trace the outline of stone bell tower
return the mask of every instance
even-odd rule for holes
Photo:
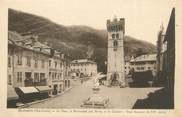
[[[113,21],[107,20],[107,24],[108,40],[108,47],[107,64],[107,77],[108,85],[112,86],[113,85],[120,85],[121,87],[125,87],[125,75],[124,64],[125,66],[124,59],[124,48],[123,43],[124,39],[125,27],[125,19],[123,18],[119,18],[121,19],[114,18]]]

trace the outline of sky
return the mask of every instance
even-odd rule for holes
[[[9,0],[5,3],[9,6],[7,7],[26,12],[45,17],[51,20],[56,23],[67,26],[74,25],[84,25],[89,26],[93,28],[100,29],[106,29],[106,19],[111,19],[112,20],[115,15],[118,18],[125,18],[125,31],[127,35],[156,44],[157,38],[157,34],[160,28],[160,25],[163,24],[166,29],[172,9],[175,5],[175,0]]]

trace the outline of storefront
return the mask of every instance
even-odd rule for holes
[[[51,93],[51,92],[53,89],[48,86],[36,86],[35,88],[39,91],[38,98],[38,99],[42,99],[50,97]]]
[[[53,90],[52,94],[55,95],[59,94],[58,93],[58,85],[56,84],[53,85]]]
[[[16,87],[15,90],[18,95],[21,102],[30,102],[35,100],[38,99],[39,95],[39,91],[34,87]]]

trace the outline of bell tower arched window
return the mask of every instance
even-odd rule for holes
[[[119,38],[119,34],[117,32],[116,36],[117,40]]]
[[[119,46],[118,45],[118,44],[117,40],[114,40],[113,45],[115,47]]]
[[[117,50],[118,42],[117,40],[114,40],[113,44],[114,50],[115,52]]]
[[[115,37],[115,34],[112,34],[112,39],[116,38]]]

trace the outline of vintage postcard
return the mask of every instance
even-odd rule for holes
[[[119,116],[140,116],[178,117],[182,116],[181,87],[181,81],[180,74],[182,57],[180,53],[182,41],[180,40],[181,36],[178,34],[181,28],[180,21],[182,19],[180,12],[180,2],[176,0],[117,0],[25,0],[0,0],[1,14],[0,30],[1,40],[1,77],[1,109],[3,116],[16,116],[20,115],[33,116],[37,116],[41,115],[48,116],[54,116],[66,114],[74,115],[81,114],[91,115],[93,114],[97,116],[111,114]]]

